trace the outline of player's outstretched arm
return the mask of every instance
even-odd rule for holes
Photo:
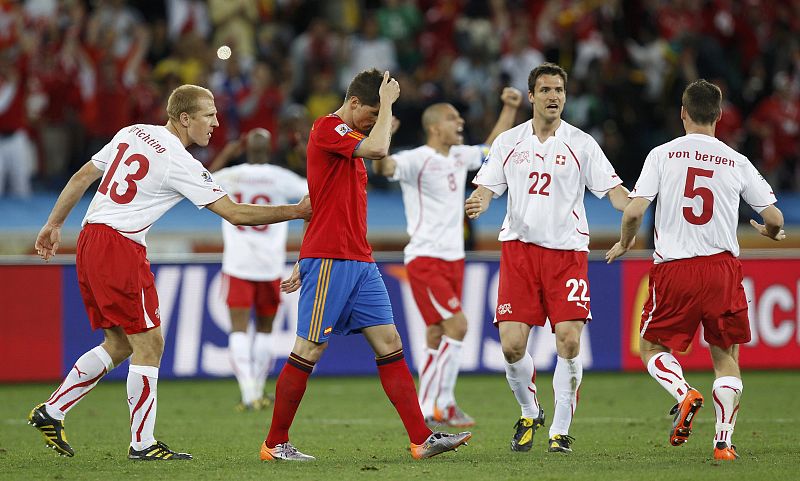
[[[395,159],[391,156],[386,156],[379,159],[374,159],[372,162],[372,168],[374,173],[387,177],[392,177],[395,172],[397,164]]]
[[[494,140],[498,135],[512,127],[516,118],[517,111],[521,104],[522,100],[522,94],[519,90],[512,87],[505,87],[501,95],[501,99],[503,103],[503,107],[495,125],[484,143],[490,146]]]
[[[288,205],[259,205],[233,202],[227,195],[205,206],[209,209],[234,225],[263,225],[298,219],[309,219],[311,215],[311,205],[309,196],[304,196],[302,200],[296,204]]]
[[[623,213],[631,201],[628,196],[630,193],[627,188],[620,184],[610,190],[607,194],[609,200],[612,206],[617,210]]]
[[[58,198],[48,218],[47,222],[40,231],[35,242],[35,248],[38,255],[47,261],[56,254],[61,238],[61,229],[68,215],[92,183],[101,177],[103,172],[88,160],[70,179]]]
[[[750,220],[751,225],[761,234],[774,240],[779,241],[785,239],[786,235],[783,229],[784,221],[783,215],[781,211],[773,205],[770,205],[760,213],[765,223],[764,225],[760,224],[754,220]]]
[[[632,247],[635,242],[635,236],[642,222],[644,214],[651,202],[645,198],[637,197],[632,200],[624,210],[621,226],[621,233],[620,240],[607,252],[605,257],[608,263],[623,255]]]
[[[388,153],[391,140],[392,117],[392,104],[398,99],[400,92],[400,88],[397,81],[389,76],[389,72],[385,70],[383,81],[379,89],[380,106],[376,121],[368,137],[365,138],[353,152],[353,157],[362,157],[368,159],[379,159],[385,157]]]
[[[489,189],[483,186],[479,186],[470,196],[465,202],[465,212],[470,219],[477,219],[482,213],[486,211],[493,198],[493,192]]]

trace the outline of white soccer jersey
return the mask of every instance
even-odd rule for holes
[[[588,134],[562,120],[556,132],[543,143],[533,134],[532,120],[519,125],[499,135],[492,145],[488,159],[476,176],[472,183],[489,188],[497,198],[508,190],[507,212],[499,236],[500,241],[518,240],[548,248],[563,250],[588,251],[589,233],[583,200],[586,187],[599,199],[621,182],[610,163],[595,140]]]
[[[403,196],[407,226],[410,241],[403,251],[406,264],[418,256],[431,257],[449,261],[464,259],[463,213],[464,195],[467,171],[479,168],[485,156],[486,146],[452,146],[447,156],[439,154],[431,147],[425,145],[414,149],[400,152],[393,155],[397,165],[391,180],[400,181]]]
[[[222,269],[224,273],[242,279],[254,281],[262,281],[278,279],[283,273],[286,260],[286,244],[288,227],[286,222],[259,226],[235,226],[224,220],[222,224],[224,247]],[[215,179],[227,192],[234,201],[255,204],[287,204],[289,200],[296,200],[308,193],[306,179],[284,168],[268,164],[242,164],[219,170],[213,174]]]
[[[178,138],[163,126],[138,124],[121,129],[108,144],[92,157],[93,164],[104,172],[101,182],[83,220],[82,226],[88,223],[105,224],[115,229],[124,236],[145,246],[145,236],[150,227],[166,212],[185,197],[199,208],[216,201],[225,194],[202,164],[191,156]]]
[[[706,256],[727,251],[738,257],[739,249],[736,233],[740,195],[757,213],[776,202],[772,189],[746,157],[738,153],[716,138],[701,134],[688,134],[653,149],[646,158],[642,172],[630,197],[642,197],[652,201],[658,195],[655,217],[655,251],[653,257],[655,263],[699,256]]]

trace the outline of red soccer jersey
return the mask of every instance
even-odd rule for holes
[[[327,258],[374,262],[371,254],[372,250],[366,238],[367,228],[366,222],[367,208],[366,188],[367,174],[363,158],[352,156],[353,152],[365,136],[353,130],[337,115],[331,114],[316,120],[311,130],[307,148],[307,178],[313,213],[300,250],[300,258]]]

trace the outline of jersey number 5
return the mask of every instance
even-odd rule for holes
[[[137,192],[137,186],[135,182],[144,178],[149,170],[149,161],[144,155],[136,153],[131,155],[125,159],[124,164],[130,166],[135,162],[137,166],[136,170],[129,173],[123,180],[127,184],[125,191],[121,194],[118,192],[119,182],[114,182],[109,195],[109,186],[123,156],[130,144],[120,143],[117,147],[118,152],[103,180],[98,189],[101,194],[108,195],[116,204],[126,204],[131,202],[134,198]]]
[[[698,196],[702,199],[702,210],[699,216],[695,215],[692,207],[683,207],[682,211],[685,219],[690,223],[694,225],[703,225],[709,222],[712,217],[714,200],[713,192],[708,187],[695,187],[695,177],[713,177],[714,171],[711,170],[689,167],[687,171],[686,183],[684,190],[684,197],[692,199]]]

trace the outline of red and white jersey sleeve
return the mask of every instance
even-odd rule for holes
[[[145,236],[151,225],[166,212],[185,197],[200,208],[217,200],[225,194],[202,164],[191,156],[177,137],[161,126],[139,124],[124,128],[91,159],[94,165],[104,171],[101,182],[83,220],[83,224],[98,223],[109,225],[126,237],[145,246]]]
[[[655,215],[655,263],[715,254],[727,251],[738,257],[739,249],[736,233],[740,195],[757,213],[776,202],[772,189],[746,157],[738,153],[716,138],[701,134],[688,134],[655,148],[647,156],[642,172],[630,197],[642,197],[652,201],[658,196]]]
[[[467,170],[477,169],[481,164],[485,155],[485,146],[452,146],[447,156],[442,155],[426,145],[414,149],[400,152],[392,156],[396,162],[395,172],[391,180],[399,181],[402,189],[408,233],[411,239],[403,252],[406,264],[417,257],[431,257],[450,261],[464,259],[463,224],[463,208]]]
[[[222,226],[224,245],[222,269],[224,273],[242,279],[257,281],[266,281],[280,278],[283,272],[286,260],[286,245],[288,228],[286,222],[259,226],[235,226],[224,220]],[[213,174],[214,178],[235,202],[270,205],[286,204],[299,199],[308,192],[308,186],[304,178],[284,168],[268,164],[242,164],[219,170]]]
[[[474,184],[486,187],[498,197],[508,190],[507,212],[499,237],[500,241],[518,240],[552,249],[588,251],[589,232],[583,200],[586,187],[598,198],[602,198],[607,192],[622,183],[596,141],[591,136],[562,120],[557,132],[543,143],[533,134],[531,121],[519,125],[501,134],[495,139],[486,162],[473,180]]]

